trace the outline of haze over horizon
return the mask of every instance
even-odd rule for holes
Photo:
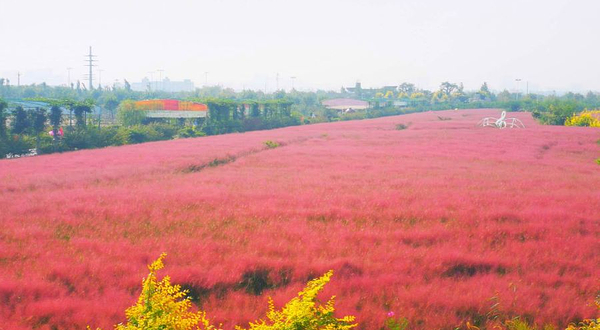
[[[53,85],[67,84],[67,68],[71,68],[71,81],[85,81],[84,56],[91,45],[99,60],[97,69],[102,70],[102,85],[112,85],[115,80],[137,82],[145,78],[158,79],[159,75],[174,80],[192,79],[198,88],[204,84],[243,89],[275,90],[279,74],[279,88],[290,90],[292,83],[300,90],[328,89],[337,90],[342,86],[352,86],[359,80],[366,88],[410,82],[422,88],[436,89],[442,81],[462,82],[467,90],[477,89],[485,80],[492,90],[525,90],[528,81],[530,91],[600,91],[600,69],[594,56],[600,53],[600,45],[592,38],[600,32],[600,22],[595,16],[600,10],[600,1],[571,0],[491,1],[462,0],[451,2],[440,0],[371,1],[355,0],[321,2],[313,0],[298,2],[266,0],[153,1],[112,1],[94,2],[69,0],[41,1],[28,0],[16,1],[0,0],[0,12],[4,13],[0,26],[0,76],[16,84],[18,72],[22,73],[21,84],[46,83]]]

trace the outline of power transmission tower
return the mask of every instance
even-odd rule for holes
[[[88,86],[91,91],[93,88],[93,72],[92,68],[95,67],[94,62],[96,62],[99,60],[93,59],[98,56],[92,54],[92,48],[90,45],[89,50],[89,54],[87,55],[83,55],[88,58],[84,60],[87,64],[85,66],[89,68],[89,74],[87,74],[87,77],[89,82]]]

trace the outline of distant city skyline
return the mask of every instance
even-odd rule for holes
[[[190,79],[198,88],[207,84],[233,88],[274,91],[278,85],[282,89],[314,90],[319,89],[335,90],[361,82],[367,88],[411,82],[422,88],[434,90],[444,81],[463,83],[466,90],[475,90],[485,81],[492,90],[525,90],[528,81],[530,91],[600,91],[600,68],[595,57],[600,51],[600,46],[593,37],[600,32],[600,22],[595,16],[600,10],[600,2],[579,0],[481,1],[404,0],[346,0],[289,2],[270,0],[144,1],[132,0],[124,3],[114,0],[95,3],[93,8],[86,1],[66,0],[47,1],[24,0],[0,2],[0,11],[7,13],[0,22],[0,75],[16,85],[18,71],[21,75],[21,84],[67,85],[69,80],[86,82],[84,60],[90,46],[98,60],[95,74],[102,70],[102,86],[111,85],[116,81],[140,82],[145,76],[152,81],[167,77],[175,81]]]

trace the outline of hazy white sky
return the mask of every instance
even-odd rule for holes
[[[131,82],[140,81],[144,76],[158,78],[158,68],[172,80],[192,79],[198,87],[204,84],[206,71],[209,85],[218,84],[228,87],[274,90],[279,72],[279,87],[290,89],[292,76],[296,76],[295,87],[302,89],[328,88],[337,90],[361,80],[364,87],[398,84],[405,81],[414,82],[420,87],[434,89],[443,81],[463,82],[467,89],[476,89],[486,80],[493,90],[524,88],[527,80],[531,90],[600,90],[600,41],[599,0],[331,0],[278,1],[274,0],[108,0],[98,1],[76,0],[0,0],[0,77],[6,77],[16,84],[18,70],[22,73],[21,84],[46,82],[52,85],[67,84],[67,67],[72,67],[71,80],[84,79],[84,57],[90,45],[98,56],[103,85],[125,78]],[[519,87],[516,78],[523,79]]]

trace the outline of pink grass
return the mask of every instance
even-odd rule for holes
[[[83,329],[86,325],[108,327],[124,320],[124,309],[135,302],[147,264],[165,250],[169,254],[163,274],[201,293],[199,303],[216,322],[223,322],[226,328],[261,317],[266,309],[266,295],[273,296],[277,304],[284,304],[302,288],[306,280],[334,268],[335,274],[324,295],[336,295],[339,314],[356,314],[362,330],[381,327],[389,311],[408,317],[413,328],[452,328],[489,311],[492,297],[499,299],[501,312],[507,315],[525,315],[540,323],[548,322],[560,325],[598,313],[591,304],[599,289],[600,168],[594,161],[599,155],[600,130],[592,128],[540,126],[526,113],[509,114],[520,118],[528,128],[520,130],[500,130],[474,127],[480,118],[499,114],[498,110],[464,110],[420,114],[144,144],[0,161],[0,329]],[[244,273],[267,268],[273,287],[257,297],[240,288]],[[283,144],[277,149],[266,149],[262,143],[268,139]],[[217,159],[230,161],[219,166],[203,166]],[[410,124],[407,130],[395,130],[399,123]],[[437,115],[452,118],[441,122]]]

